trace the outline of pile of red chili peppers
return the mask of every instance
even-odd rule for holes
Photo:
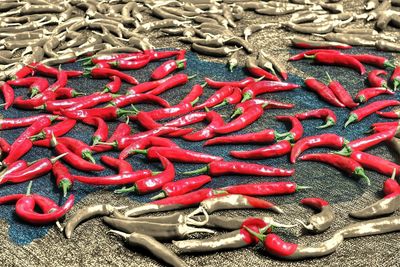
[[[194,142],[204,141],[204,146],[245,143],[256,143],[264,145],[257,149],[241,151],[229,151],[231,157],[247,160],[286,156],[290,156],[290,162],[294,164],[296,160],[313,161],[329,164],[350,176],[361,178],[369,185],[370,181],[364,169],[372,170],[387,175],[400,172],[400,165],[364,151],[381,143],[392,144],[400,134],[398,123],[387,122],[373,125],[373,134],[351,141],[335,134],[327,133],[304,137],[303,119],[322,119],[324,124],[317,128],[326,128],[337,124],[337,117],[330,107],[311,110],[296,114],[276,116],[276,120],[290,125],[290,130],[281,134],[272,128],[244,134],[234,134],[259,120],[268,109],[290,109],[295,105],[262,98],[261,95],[298,89],[300,85],[256,74],[260,79],[249,77],[239,81],[216,81],[205,77],[206,84],[195,84],[192,89],[178,104],[172,105],[160,96],[164,92],[186,84],[193,76],[173,72],[186,67],[185,50],[154,51],[147,50],[142,52],[105,55],[89,58],[94,67],[82,71],[57,69],[38,63],[27,65],[16,74],[15,79],[0,83],[5,102],[3,107],[46,112],[23,118],[0,118],[0,130],[26,128],[15,140],[0,139],[0,184],[29,182],[51,172],[55,183],[66,198],[73,189],[74,183],[106,186],[111,185],[123,186],[114,193],[129,193],[146,194],[158,192],[152,199],[160,199],[125,213],[128,217],[158,211],[174,210],[200,205],[199,211],[204,212],[208,221],[208,214],[220,209],[254,208],[269,209],[282,214],[282,209],[275,204],[252,196],[263,196],[291,194],[306,188],[290,181],[241,184],[218,189],[202,188],[215,177],[233,174],[238,175],[273,177],[290,177],[296,171],[252,162],[228,161],[219,156],[186,149],[178,145],[173,138]],[[370,87],[362,89],[354,98],[339,82],[330,79],[328,86],[312,77],[305,79],[305,86],[324,100],[328,105],[351,109],[346,126],[388,107],[400,105],[400,101],[393,99],[370,102],[372,98],[382,94],[393,95],[400,83],[400,67],[395,68],[389,80],[382,77],[390,75],[383,68],[394,67],[386,58],[370,55],[344,54],[335,50],[318,49],[303,52],[290,59],[314,58],[318,63],[350,67],[364,74],[366,64],[381,68],[368,73],[367,81]],[[16,212],[19,217],[32,224],[48,224],[60,220],[73,205],[74,198],[72,193],[61,208],[45,196],[28,193],[0,197],[0,204],[16,201]],[[110,80],[97,92],[87,95],[68,86],[68,80],[82,75]],[[264,239],[263,234],[270,230],[268,224],[257,222],[243,224],[236,234],[243,238],[241,245],[253,244]],[[148,169],[134,170],[126,158],[142,154],[147,160],[160,162],[164,170],[157,172]],[[154,61],[163,61],[152,73],[150,81],[141,82],[122,71],[142,68]],[[73,129],[77,123],[88,125],[94,129],[90,144],[65,135]],[[312,199],[310,206],[325,211],[327,218],[325,224],[308,226],[321,232],[331,225],[333,216],[325,200]],[[29,163],[22,159],[35,145],[53,150],[54,157],[40,159]],[[182,173],[191,177],[177,180],[174,162],[205,164],[202,168]],[[104,166],[95,161],[93,154],[109,152],[113,150],[119,151],[119,157],[101,156],[101,163],[117,171],[112,176],[98,176],[94,173],[104,170]],[[394,199],[382,214],[390,213],[399,208],[397,201],[400,190],[396,187],[385,199]],[[235,109],[229,121],[215,110],[225,105],[234,105]],[[337,151],[333,153],[303,154],[306,150],[317,147],[326,147]],[[133,104],[150,103],[160,106],[155,109],[146,111],[138,110]],[[26,87],[29,97],[14,97],[15,87]],[[400,118],[399,111],[377,113],[386,118]],[[200,100],[206,87],[214,88],[215,92],[205,100]],[[107,122],[124,119],[112,133]],[[130,123],[136,123],[145,130],[132,133]],[[364,214],[353,212],[353,217],[368,218],[376,215]],[[196,131],[193,124],[206,121],[206,126]],[[51,84],[37,73],[54,78],[55,82]],[[131,84],[126,93],[121,90],[123,83]],[[74,174],[75,170],[88,172],[87,176]],[[109,215],[114,213],[102,210],[95,214]],[[250,74],[259,73],[252,64]],[[34,211],[36,205],[41,209],[42,213]],[[194,222],[193,218],[185,222]]]

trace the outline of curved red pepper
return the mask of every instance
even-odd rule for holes
[[[334,106],[339,107],[345,107],[345,105],[338,100],[332,90],[324,84],[320,82],[316,79],[311,77],[305,79],[305,83],[307,87],[308,88],[312,91],[313,91],[318,95],[325,101]]]
[[[256,96],[261,94],[278,92],[292,90],[300,87],[300,85],[289,83],[277,81],[258,81],[258,82],[251,84],[247,86],[242,91],[243,96],[242,101],[243,102],[244,102],[250,99],[256,98]]]
[[[46,139],[51,138],[52,135],[57,136],[55,137],[61,136],[67,133],[76,125],[76,121],[67,119],[67,120],[62,121],[54,125],[46,127],[37,134],[30,137],[31,140],[34,141],[42,139]]]
[[[188,75],[181,73],[168,78],[162,83],[155,88],[150,91],[146,92],[147,94],[158,95],[172,88],[182,85],[186,84],[192,77],[189,77]]]
[[[315,209],[322,209],[322,207],[330,205],[328,204],[330,203],[325,200],[320,198],[303,198],[300,202],[300,203],[309,207],[311,207]]]
[[[285,103],[272,100],[259,99],[255,98],[255,99],[248,100],[240,103],[235,106],[235,109],[231,117],[232,118],[238,115],[242,114],[250,107],[254,105],[262,105],[264,109],[290,109],[294,107],[296,105],[289,103]]]
[[[170,77],[166,77],[166,78],[160,80],[144,82],[132,87],[128,89],[126,94],[138,94],[146,92],[156,88],[158,86],[162,84],[167,81]]]
[[[147,112],[153,119],[157,121],[158,120],[170,118],[178,116],[184,115],[192,111],[193,109],[192,103],[189,103],[185,104],[180,104],[167,108],[152,110]],[[129,116],[129,118],[135,119],[135,117],[133,116]]]
[[[247,57],[247,58],[245,66],[247,71],[252,75],[258,77],[262,77],[265,79],[273,81],[278,81],[279,83],[280,79],[278,77],[268,72],[261,68],[257,65],[255,57]]]
[[[138,82],[135,78],[129,75],[114,69],[104,68],[94,68],[90,70],[89,74],[94,78],[109,78],[113,76],[117,76],[128,83],[136,85]]]
[[[111,93],[118,93],[121,87],[122,83],[121,78],[117,76],[112,76],[110,77],[112,81],[110,82],[104,87],[103,92],[104,93],[110,92]]]
[[[102,118],[98,117],[87,117],[83,119],[82,122],[89,125],[97,127],[97,128],[93,135],[92,134],[92,139],[93,145],[96,145],[99,141],[104,142],[107,140],[108,136],[108,126]]]
[[[63,196],[66,197],[67,193],[68,190],[72,188],[74,181],[73,177],[66,166],[59,161],[57,161],[53,164],[52,168],[52,172],[54,176],[56,179],[56,183],[57,187],[63,191]]]
[[[313,118],[324,119],[326,123],[323,125],[316,128],[326,128],[336,124],[337,122],[337,117],[335,113],[331,109],[327,108],[323,108],[321,109],[317,109],[294,115],[300,120],[303,120]]]
[[[225,86],[228,86],[237,87],[241,89],[242,89],[249,85],[258,81],[260,79],[256,79],[252,77],[247,77],[239,81],[216,81],[209,78],[205,78],[205,81],[207,85],[213,88],[221,88]]]
[[[60,70],[56,68],[44,65],[44,64],[37,62],[36,63],[30,64],[29,67],[32,68],[33,71],[38,72],[46,76],[53,77],[57,77],[58,73],[59,75]],[[62,70],[67,76],[68,78],[77,77],[81,76],[83,73],[82,71],[70,70]]]
[[[382,70],[371,70],[368,74],[368,82],[371,87],[382,87],[387,88],[388,86],[386,80],[378,75],[385,75],[385,77],[388,73],[386,71]]]
[[[279,157],[288,154],[291,150],[292,146],[290,142],[286,140],[282,140],[272,145],[252,150],[242,151],[230,151],[230,153],[229,153],[232,157],[244,159],[261,159],[273,157]]]
[[[117,138],[126,136],[130,134],[132,130],[128,123],[120,123],[116,128],[113,133],[107,141],[109,143],[110,143],[114,142]],[[108,151],[113,149],[114,148],[110,145],[97,144],[96,146],[92,146],[91,149],[96,152],[103,152]]]
[[[328,74],[329,82],[328,86],[340,102],[346,106],[346,107],[351,109],[359,105],[359,104],[353,101],[352,97],[348,91],[341,85],[341,83],[335,80],[331,80],[330,76]]]
[[[215,136],[215,132],[214,129],[220,127],[225,123],[223,119],[220,114],[214,111],[209,111],[208,113],[207,111],[206,119],[210,122],[208,126],[199,131],[182,136],[183,139],[189,141],[200,141],[211,138]]]
[[[318,53],[323,52],[334,54],[341,54],[341,51],[334,50],[328,49],[312,49],[314,50],[310,50],[303,52],[302,52],[293,56],[289,58],[289,61],[295,61],[300,60],[306,58],[306,56],[314,55]]]
[[[276,256],[282,257],[289,256],[293,254],[297,251],[298,245],[294,243],[291,243],[283,241],[278,235],[274,234],[267,234],[265,237],[264,243],[264,247],[267,251],[269,253]]]
[[[0,130],[13,129],[22,127],[26,127],[31,125],[37,121],[43,118],[47,118],[51,121],[57,119],[61,120],[66,118],[64,118],[56,115],[44,114],[40,114],[42,115],[36,115],[27,117],[19,118],[4,118],[0,117]]]
[[[364,103],[371,99],[372,98],[382,94],[394,95],[395,93],[389,89],[388,88],[380,87],[374,87],[370,88],[365,88],[359,91],[355,97],[355,101],[359,102],[360,103]]]
[[[88,117],[99,117],[103,119],[103,120],[110,121],[115,120],[120,117],[126,115],[128,115],[134,113],[134,111],[130,111],[121,109],[113,106],[108,106],[110,107],[96,108],[89,109],[73,110],[61,110],[61,114],[68,118],[77,120],[81,120]]]
[[[368,54],[361,54],[351,55],[350,53],[350,56],[365,64],[371,65],[380,68],[395,68],[395,67],[392,62],[390,62],[387,58],[379,56]]]
[[[185,96],[185,98],[180,101],[179,104],[185,104],[190,103],[194,101],[200,97],[203,93],[203,89],[205,85],[203,85],[195,84],[192,88],[190,92]]]
[[[130,173],[131,173],[134,171],[132,165],[128,162],[124,160],[115,158],[108,156],[104,155],[100,157],[100,160],[105,164],[113,168],[117,169],[119,174]]]
[[[394,119],[400,118],[400,109],[396,108],[398,109],[395,109],[391,111],[385,112],[378,111],[375,113],[381,117],[387,118]]]
[[[286,133],[277,135],[277,138],[280,139],[288,140],[294,142],[298,140],[303,136],[304,130],[302,125],[299,119],[294,116],[276,116],[275,118],[280,121],[288,121],[291,123],[292,127],[290,131]]]
[[[179,60],[169,60],[164,62],[153,71],[151,75],[151,79],[156,80],[161,79],[165,77],[174,71],[177,70],[185,68],[185,65],[186,59],[183,59]]]
[[[400,165],[394,163],[377,156],[371,155],[371,154],[356,150],[351,153],[350,158],[360,163],[364,168],[376,171],[377,172],[388,176],[392,174],[395,169],[397,174],[400,174]]]
[[[0,90],[3,94],[5,102],[5,103],[1,105],[3,105],[5,110],[6,110],[13,104],[15,96],[13,88],[7,83],[3,82],[2,83],[0,82],[1,85]]]
[[[155,136],[149,136],[146,138],[140,139],[135,142],[132,143],[122,150],[120,154],[119,155],[119,159],[125,159],[131,155],[135,154],[136,149],[137,150],[142,150],[152,146],[159,147],[179,148],[179,147],[176,143],[169,139]]]
[[[334,53],[319,52],[312,56],[306,56],[307,58],[311,58],[313,59],[318,63],[326,65],[332,65],[346,67],[351,68],[357,71],[362,75],[366,72],[365,68],[361,62],[354,58],[349,55],[344,54]]]
[[[208,188],[198,190],[183,195],[171,197],[166,198],[150,202],[150,204],[153,204],[162,206],[166,206],[179,205],[185,207],[189,207],[198,204],[204,200],[210,198],[221,195],[225,195],[228,193],[223,191],[218,191],[214,189]]]
[[[114,96],[113,94],[109,93],[105,93],[103,94],[99,93],[95,93],[88,96],[82,97],[79,99],[76,98],[71,100],[70,103],[74,102],[75,104],[72,105],[68,107],[62,107],[65,109],[69,111],[71,111],[85,109],[91,108],[103,103],[113,100]],[[67,106],[68,101],[61,101],[57,103],[59,107],[60,105],[61,107],[62,103],[67,104],[64,106]],[[47,106],[46,109],[48,108]]]
[[[244,143],[270,143],[276,140],[277,134],[276,130],[270,129],[266,129],[261,131],[257,132],[239,135],[217,137],[209,140],[204,143],[204,146],[210,145],[223,144]]]
[[[228,104],[236,104],[240,102],[242,98],[242,92],[240,88],[236,87],[234,87],[234,89],[231,95],[227,96],[220,104],[214,106],[213,108],[215,108],[227,105]]]
[[[152,176],[152,172],[149,170],[140,170],[133,172],[107,176],[100,176],[96,177],[92,176],[84,176],[74,175],[73,178],[77,181],[81,182],[82,183],[94,185],[122,185],[131,184],[139,180],[147,178]]]
[[[303,187],[299,186],[294,182],[263,182],[259,183],[252,183],[236,185],[228,186],[220,189],[232,194],[239,194],[257,196],[283,195],[296,193],[295,192],[300,189],[303,189]]]
[[[123,107],[134,104],[143,103],[154,103],[166,108],[171,106],[170,105],[167,100],[165,100],[158,96],[149,94],[131,94],[129,95],[125,95],[117,97],[110,102],[110,105],[112,105],[120,108]]]
[[[209,97],[206,101],[201,104],[194,107],[195,111],[196,110],[202,109],[207,107],[208,108],[214,107],[216,105],[221,103],[227,97],[233,93],[234,89],[234,87],[229,86],[225,86],[219,89]]]

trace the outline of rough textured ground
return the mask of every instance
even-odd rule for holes
[[[160,266],[160,263],[147,256],[145,252],[135,248],[130,250],[123,246],[122,242],[113,236],[106,235],[107,227],[102,224],[100,218],[86,222],[77,228],[72,239],[68,240],[53,226],[44,237],[35,239],[32,243],[21,245],[15,243],[16,236],[10,239],[10,221],[0,220],[1,241],[0,246],[0,259],[3,266]],[[291,196],[271,198],[285,209],[286,214],[281,216],[272,215],[280,222],[289,222],[296,218],[305,218],[311,215],[311,211],[297,204],[299,199],[311,195],[324,197],[332,202],[337,217],[331,230],[321,235],[311,237],[301,232],[299,228],[279,232],[285,239],[310,244],[329,238],[334,231],[353,221],[348,218],[347,211],[365,206],[381,197],[380,190],[384,176],[368,172],[373,184],[370,188],[366,188],[356,181],[347,178],[334,169],[318,163],[298,163],[296,167],[296,173],[294,180],[301,184],[314,186],[311,190]],[[345,241],[334,254],[324,258],[299,262],[285,262],[265,256],[260,245],[253,248],[202,255],[182,256],[189,266],[350,266],[398,266],[399,233]],[[363,86],[363,79],[353,71],[341,68],[325,68],[313,66],[308,63],[288,64],[288,69],[293,73],[302,77],[313,75],[319,78],[325,78],[324,70],[329,70],[331,76],[336,77],[353,93]],[[254,35],[250,40],[256,48],[266,48],[283,62],[292,51],[286,48],[290,34],[279,29],[270,29]],[[98,189],[85,191],[87,195],[74,207],[69,216],[79,209],[87,205],[102,203],[112,203],[116,205],[140,205],[137,201],[127,197],[115,196],[111,190]],[[304,104],[295,110],[298,111],[322,104],[314,97],[302,89],[299,93],[277,94],[273,99]],[[227,74],[221,65],[200,64],[197,60],[192,59],[196,65],[189,65],[187,73],[201,73],[203,69],[213,67],[202,72],[214,73],[213,77],[221,79],[241,76],[243,73]],[[339,114],[341,124],[332,130],[352,139],[361,134],[376,117],[370,119],[359,125],[342,132],[341,126],[344,122],[348,112],[335,109]],[[284,130],[283,125],[276,125],[272,120],[274,114],[289,114],[293,111],[270,111],[261,120],[250,128],[251,132],[261,129],[266,125]],[[12,207],[1,208],[3,215],[13,218],[12,225],[19,224],[22,228],[15,228],[13,235],[39,231],[34,228],[28,228],[13,216]],[[182,47],[182,43],[177,43],[171,38],[153,39],[153,44],[160,47]],[[398,160],[393,152],[382,145],[369,152],[393,160]],[[252,15],[239,24],[242,29],[247,22],[271,21],[276,19]],[[308,135],[322,132],[314,129],[321,121],[311,121],[304,124]],[[105,83],[101,80],[96,82],[83,82],[80,86],[85,90],[98,88]],[[233,216],[238,215],[265,215],[266,213],[255,211],[240,211],[220,214]],[[261,162],[289,168],[286,157],[276,160],[266,160]],[[227,151],[238,147],[231,146],[223,148],[207,149],[206,151],[227,155]],[[165,96],[175,102],[190,89],[190,84],[177,96],[171,93]],[[214,187],[229,182],[229,178],[237,182],[239,178],[226,176],[215,182]],[[346,8],[360,9],[361,1],[345,1]],[[44,190],[40,187],[51,183],[48,176],[38,181],[37,191]],[[139,160],[130,159],[138,168],[144,163]],[[201,59],[222,62],[226,60],[218,60],[201,57]],[[179,166],[183,169],[191,169],[195,166]],[[57,195],[57,190],[51,187],[51,194]],[[290,77],[295,81],[300,81],[295,77]],[[140,202],[147,199],[139,197]],[[250,178],[241,181],[249,182]],[[5,187],[0,190],[5,193]],[[199,145],[192,145],[199,149]],[[282,17],[280,21],[288,18]]]

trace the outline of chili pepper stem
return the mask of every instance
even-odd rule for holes
[[[237,116],[242,114],[242,112],[243,114],[242,109],[238,108],[239,109],[236,109],[230,117],[231,119]]]
[[[208,164],[207,166],[191,171],[184,172],[181,174],[188,175],[194,175],[207,173],[209,169]]]
[[[396,79],[393,81],[394,87],[394,89],[392,90],[397,91],[398,86],[399,88],[400,82],[400,81]]]
[[[60,159],[68,154],[68,152],[64,153],[50,159],[51,163],[53,164]]]
[[[82,158],[86,159],[93,163],[94,164],[96,164],[96,162],[92,155],[90,151],[86,151],[82,152]]]
[[[96,144],[101,145],[106,145],[116,147],[117,145],[116,141],[112,142],[101,142],[101,141]]]
[[[242,97],[241,103],[246,101],[252,99],[252,95],[251,94],[246,92],[246,93],[243,94],[243,99]]]
[[[333,81],[332,80],[328,72],[325,72],[328,78],[329,83]]]
[[[359,176],[364,180],[365,180],[368,186],[372,185],[371,184],[369,177],[367,176],[366,175],[363,168],[359,167],[358,167],[354,170],[354,174],[358,175]]]
[[[105,233],[107,234],[114,234],[118,236],[123,238],[125,240],[131,235],[120,231],[114,230],[110,230]]]
[[[246,226],[243,226],[245,230],[249,232],[250,234],[254,236],[261,241],[264,242],[265,238],[265,235],[258,233],[255,232]]]
[[[392,68],[393,69],[397,67],[390,61],[385,61],[383,65],[383,67],[388,68]]]
[[[61,180],[59,184],[59,188],[62,188],[63,193],[63,197],[66,197],[69,189],[70,189],[71,185],[72,185],[70,181],[66,179],[62,179],[64,180]]]
[[[396,174],[396,170],[394,167],[393,172],[390,179],[395,180]]]
[[[196,77],[198,75],[196,74],[186,77],[189,79],[187,80],[190,80]]]
[[[350,124],[358,120],[358,116],[355,114],[350,114],[350,115],[344,126],[345,129],[349,124]]]
[[[224,101],[219,104],[214,106],[213,109],[223,106],[227,105],[228,103],[229,102],[225,99]]]
[[[137,191],[136,185],[132,185],[134,186],[128,187],[129,188],[124,187],[120,189],[114,190],[114,193],[118,194],[122,194],[126,193],[135,192]]]
[[[289,132],[283,133],[281,134],[276,132],[275,135],[276,139],[279,140],[287,140],[286,138],[290,135],[292,134]]]
[[[296,191],[299,190],[310,189],[313,187],[309,186],[303,186],[297,185],[296,187]]]
[[[147,155],[148,151],[147,153],[147,150],[138,149],[136,150],[132,150],[132,153],[143,154],[143,155]]]
[[[352,149],[348,146],[346,145],[339,151],[332,152],[335,154],[348,157],[351,155],[352,151]]]
[[[30,181],[27,188],[26,195],[30,195],[31,194],[31,190],[33,182],[34,181]]]
[[[309,231],[313,230],[313,227],[311,225],[307,225],[302,221],[299,219],[294,219],[302,225],[302,226],[308,230],[311,230]]]
[[[334,126],[336,123],[334,119],[330,117],[329,117],[326,119],[326,123],[324,125],[318,126],[315,128],[322,129],[327,128],[331,126]]]
[[[163,191],[160,192],[160,193],[150,198],[151,200],[155,200],[160,199],[167,197],[167,194]]]
[[[31,141],[35,141],[43,139],[46,137],[45,133],[41,132],[37,134],[29,137]]]

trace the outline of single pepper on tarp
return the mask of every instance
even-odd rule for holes
[[[385,75],[389,74],[385,71],[383,70],[371,70],[368,74],[368,82],[371,87],[381,87],[388,88],[388,86],[386,80],[378,75]]]
[[[213,138],[216,134],[215,129],[225,124],[225,122],[220,114],[214,111],[208,111],[206,114],[206,118],[204,118],[210,122],[205,128],[204,128],[198,131],[184,135],[182,138],[187,141],[201,141],[207,139]]]
[[[365,88],[359,91],[355,97],[355,101],[360,103],[364,103],[373,98],[379,95],[385,94],[389,95],[393,95],[396,93],[385,87],[372,87],[370,88]]]
[[[290,131],[282,134],[278,134],[277,136],[278,140],[288,140],[292,142],[296,142],[297,141],[302,137],[304,133],[304,129],[301,122],[300,121],[297,117],[293,116],[285,115],[287,116],[276,116],[275,119],[279,121],[283,121],[290,122],[292,127]]]
[[[252,183],[236,185],[233,185],[221,188],[219,189],[229,193],[230,194],[239,194],[255,196],[260,196],[281,195],[292,194],[300,190],[307,189],[310,187],[297,185],[295,182],[264,182],[260,183]]]
[[[245,150],[241,151],[235,150],[229,152],[229,156],[230,155],[235,158],[248,159],[261,159],[273,157],[277,157],[282,156],[287,154],[291,151],[292,147],[292,145],[289,141],[285,140],[281,140],[274,144],[269,146],[251,150]]]
[[[246,101],[257,97],[258,95],[266,93],[270,93],[286,91],[293,90],[300,87],[301,86],[293,83],[282,82],[278,81],[258,81],[256,82],[251,84],[245,87],[242,91],[243,97],[241,102],[245,102]]]
[[[235,109],[231,116],[231,118],[233,118],[237,116],[242,114],[251,107],[255,105],[261,105],[264,109],[290,109],[294,107],[295,105],[291,103],[287,103],[271,100],[259,99],[255,98],[255,99],[248,100],[244,102],[238,103],[235,107]]]
[[[365,74],[366,70],[362,63],[358,60],[350,56],[350,55],[334,53],[318,52],[317,54],[311,55],[306,54],[305,57],[308,58],[315,59],[313,60],[319,64],[328,65],[332,65],[345,67],[353,69],[357,71],[362,75]]]
[[[308,220],[308,224],[303,223],[301,220],[296,220],[299,222],[308,230],[313,233],[321,233],[325,231],[332,225],[334,218],[334,213],[330,204],[326,200],[319,198],[303,198],[300,202],[304,205],[310,207],[319,211],[320,212],[312,216]]]
[[[397,164],[393,162],[382,158],[368,153],[356,150],[355,150],[351,153],[350,158],[357,161],[364,168],[369,169],[388,176],[392,174],[393,170],[395,170],[398,175],[400,172],[400,165]]]

